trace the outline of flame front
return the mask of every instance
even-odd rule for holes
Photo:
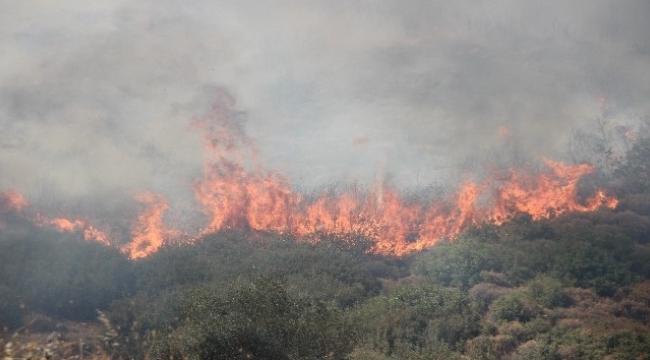
[[[535,220],[556,216],[569,211],[593,211],[602,207],[615,208],[618,200],[599,190],[583,201],[578,200],[578,183],[582,177],[596,170],[593,166],[586,164],[572,166],[543,158],[546,170],[534,174],[520,170],[510,170],[506,177],[493,177],[480,182],[465,182],[449,198],[437,201],[405,201],[395,188],[381,182],[368,189],[356,187],[333,194],[329,193],[307,197],[293,191],[289,179],[279,174],[265,169],[256,163],[257,152],[245,135],[242,123],[234,109],[234,99],[225,92],[220,95],[206,116],[193,122],[192,127],[199,130],[205,146],[203,176],[192,184],[196,198],[208,222],[198,235],[225,229],[241,229],[293,234],[306,239],[318,239],[320,234],[330,234],[343,236],[358,235],[370,240],[374,245],[372,250],[378,253],[401,255],[429,247],[441,239],[452,238],[468,227],[485,223],[501,224],[519,214],[528,214]],[[181,235],[166,226],[163,217],[169,207],[163,195],[146,192],[136,196],[136,200],[145,206],[132,227],[132,241],[120,249],[132,259],[139,259],[157,251],[163,244]],[[82,233],[85,239],[111,244],[107,235],[83,220],[51,219],[38,216],[32,220],[38,225],[55,227],[61,231]],[[12,212],[19,213],[29,204],[25,198],[14,192],[0,193],[0,217]],[[503,130],[502,134],[512,134]]]
[[[229,228],[247,229],[295,234],[301,236],[320,234],[358,234],[373,241],[375,252],[400,255],[425,248],[444,238],[452,238],[469,226],[487,222],[500,224],[524,212],[536,220],[561,214],[570,211],[592,211],[602,207],[614,208],[618,201],[599,190],[582,204],[578,199],[577,185],[581,177],[594,171],[594,167],[586,164],[573,166],[545,159],[546,171],[533,175],[523,171],[511,170],[506,180],[493,178],[487,179],[480,183],[469,182],[460,187],[451,199],[434,203],[405,203],[394,188],[379,183],[367,191],[357,189],[333,195],[324,195],[307,200],[292,191],[289,180],[277,173],[263,169],[252,162],[247,168],[240,157],[247,151],[251,151],[248,139],[244,136],[241,125],[232,115],[232,98],[226,96],[219,99],[207,116],[192,124],[201,131],[206,149],[203,178],[199,179],[194,186],[196,197],[208,219],[208,224],[201,232],[206,233]]]

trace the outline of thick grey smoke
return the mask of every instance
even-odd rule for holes
[[[187,123],[207,110],[216,87],[225,87],[237,98],[238,108],[247,114],[247,132],[256,142],[262,164],[291,176],[300,187],[337,181],[370,181],[378,174],[389,173],[401,184],[420,185],[455,173],[465,159],[486,157],[495,149],[510,150],[522,156],[562,156],[572,128],[588,126],[601,112],[605,100],[611,120],[622,124],[650,113],[650,1],[626,1],[379,1],[152,1],[11,0],[0,2],[0,190],[12,188],[29,194],[48,192],[79,196],[118,189],[184,193],[201,170],[201,141]]]

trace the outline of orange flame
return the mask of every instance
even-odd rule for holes
[[[0,214],[11,212],[18,212],[22,210],[29,205],[28,201],[24,196],[17,192],[13,191],[7,191],[5,192],[0,192]]]
[[[146,205],[145,210],[138,216],[138,220],[132,230],[132,242],[122,248],[123,252],[128,253],[131,259],[136,259],[145,257],[159,249],[173,234],[172,230],[167,229],[163,222],[163,214],[167,211],[168,207],[167,201],[163,195],[147,192],[136,196],[136,200]]]
[[[355,188],[335,194],[323,194],[309,199],[292,191],[290,181],[281,175],[263,168],[254,162],[256,152],[244,132],[242,123],[233,110],[235,100],[223,91],[205,117],[192,122],[192,126],[200,131],[205,146],[204,161],[204,175],[193,184],[195,196],[208,220],[200,234],[231,228],[294,234],[306,238],[318,238],[318,234],[359,235],[373,242],[373,252],[400,255],[430,247],[441,239],[452,238],[468,227],[487,222],[499,225],[521,213],[529,214],[535,220],[552,217],[570,211],[593,211],[600,208],[616,208],[618,200],[600,189],[583,201],[579,201],[578,184],[581,178],[596,169],[588,164],[572,166],[543,158],[547,169],[535,175],[521,170],[511,170],[505,178],[489,178],[479,183],[465,182],[449,199],[435,202],[405,201],[394,188],[381,182],[366,190]],[[147,257],[173,238],[180,238],[179,233],[166,227],[163,217],[169,207],[163,195],[146,192],[135,197],[144,207],[132,229],[132,241],[120,249],[132,259]],[[32,221],[42,226],[52,226],[65,232],[81,232],[86,240],[98,241],[110,246],[109,236],[82,220],[71,220],[63,218],[48,219],[37,215]],[[19,193],[3,191],[0,195],[0,214],[20,211],[29,204]],[[513,136],[507,128],[503,127],[499,131],[504,136]]]
[[[242,127],[231,115],[232,98],[227,97],[217,102],[208,115],[194,124],[202,133],[206,148],[204,169],[205,175],[194,184],[195,195],[209,221],[202,233],[232,228],[289,233],[306,236],[322,233],[333,234],[359,234],[374,242],[374,251],[399,255],[429,247],[440,239],[453,237],[469,226],[487,222],[500,224],[521,213],[527,213],[534,219],[548,218],[569,211],[592,211],[602,207],[614,208],[618,201],[599,190],[583,203],[578,201],[577,185],[581,177],[594,171],[594,167],[586,164],[571,166],[545,159],[547,171],[534,176],[521,171],[511,170],[507,179],[488,179],[479,184],[468,182],[459,189],[452,200],[431,204],[405,203],[394,189],[384,184],[379,184],[367,191],[351,191],[336,195],[322,195],[313,200],[306,200],[291,190],[290,183],[286,178],[257,166],[250,171],[236,158],[241,147],[249,144],[243,134]]]
[[[41,216],[37,215],[35,219],[35,223],[40,226],[51,226],[62,232],[71,232],[69,233],[81,232],[86,241],[97,241],[107,246],[111,245],[108,235],[82,220],[77,219],[75,220],[71,220],[64,218],[60,218],[48,219]]]

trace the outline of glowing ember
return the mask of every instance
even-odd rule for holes
[[[136,196],[136,200],[146,205],[145,210],[138,216],[138,220],[132,230],[132,242],[122,248],[123,252],[128,253],[131,259],[136,259],[144,257],[158,250],[170,237],[174,236],[174,232],[166,228],[163,222],[163,215],[169,207],[164,196],[148,192]]]

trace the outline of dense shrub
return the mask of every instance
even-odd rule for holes
[[[386,294],[372,299],[357,309],[354,316],[355,322],[360,325],[359,334],[361,343],[378,350],[387,355],[392,355],[410,349],[435,349],[439,352],[445,349],[453,349],[463,344],[465,340],[476,335],[479,329],[478,321],[480,317],[477,306],[466,293],[458,289],[448,288],[427,284],[410,284],[396,287]]]
[[[113,300],[129,294],[133,286],[129,261],[117,250],[95,242],[91,242],[54,232],[39,230],[30,237],[0,241],[0,272],[3,276],[0,282],[11,289],[22,298],[28,311],[42,311],[50,314],[72,319],[85,320],[96,318],[96,309],[106,309]]]
[[[235,279],[244,275],[282,272],[291,280],[290,284],[315,297],[327,301],[332,300],[346,307],[378,293],[382,286],[379,278],[395,279],[403,274],[401,261],[393,258],[377,256],[343,248],[336,243],[332,244],[325,242],[315,244],[301,243],[272,234],[257,234],[229,231],[210,235],[193,245],[163,247],[159,252],[135,264],[137,287],[140,291],[155,294],[171,287],[188,286],[204,283],[210,283],[216,286],[227,286]]]
[[[563,285],[559,280],[545,276],[541,276],[528,283],[528,292],[532,299],[533,299],[540,305],[544,307],[549,308],[568,306],[572,303],[571,299],[563,289]]]
[[[621,183],[620,190],[630,194],[639,193],[650,193],[650,138],[644,137],[636,141],[630,150],[626,154],[624,162],[616,169],[615,174]]]
[[[463,237],[453,241],[441,242],[432,248],[414,256],[412,268],[414,273],[425,276],[434,282],[449,286],[454,286],[466,289],[481,282],[481,271],[500,270],[501,266],[500,258],[496,252],[493,244],[475,237]]]
[[[249,282],[233,286],[230,290],[222,294],[216,293],[209,289],[189,293],[185,299],[183,312],[187,320],[184,327],[180,328],[176,335],[186,339],[180,352],[201,359],[246,359],[250,358],[271,359],[297,359],[342,358],[352,350],[352,338],[340,310],[336,306],[320,301],[294,295],[287,291],[285,279],[276,277],[258,277]]]
[[[496,300],[491,304],[490,309],[493,318],[498,321],[503,321],[507,322],[512,321],[526,322],[531,320],[541,314],[541,310],[535,302],[523,292],[514,292]]]

